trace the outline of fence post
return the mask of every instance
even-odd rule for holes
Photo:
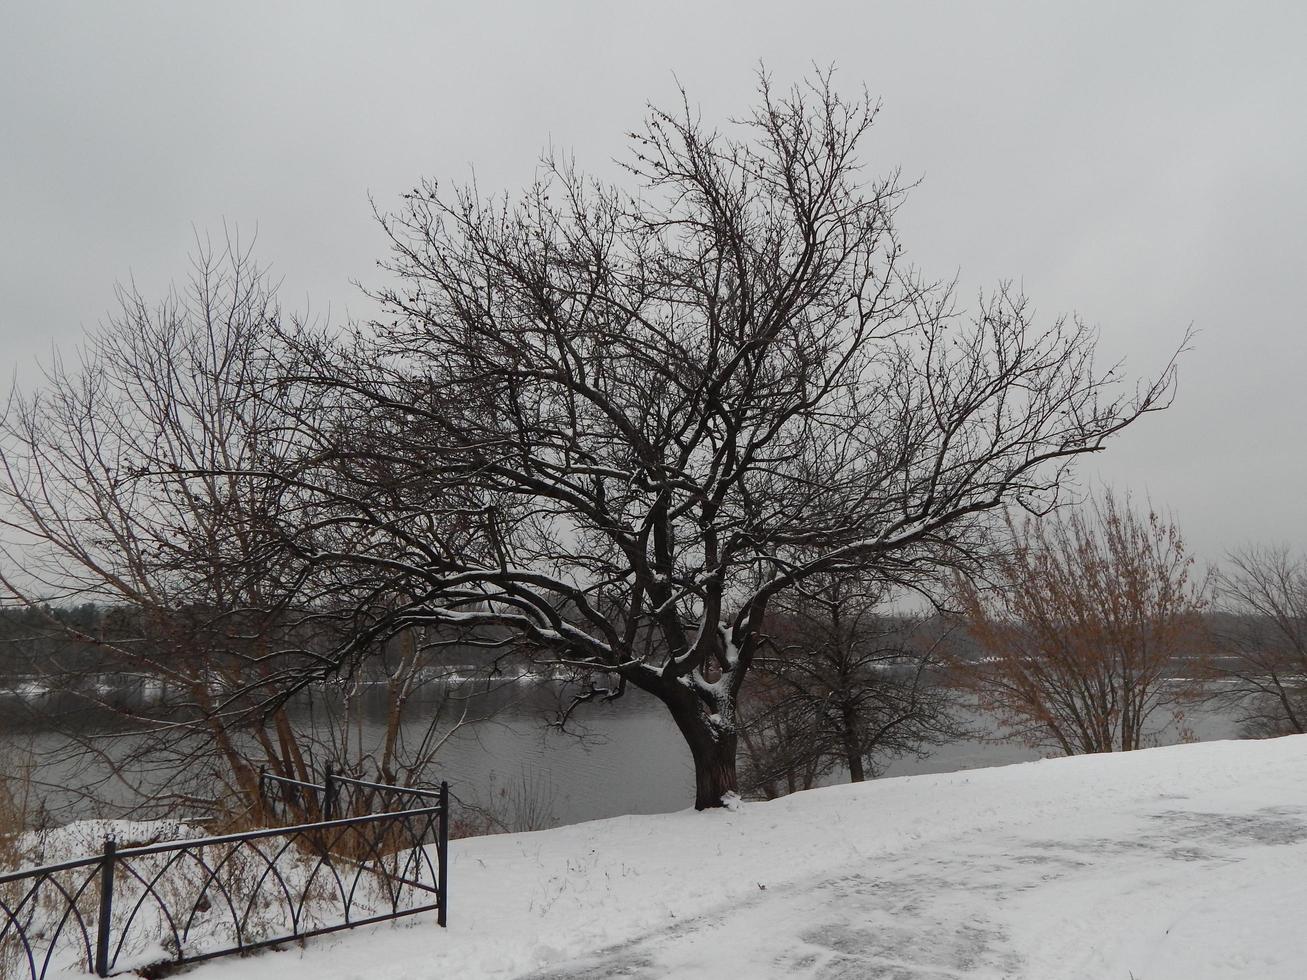
[[[447,892],[448,870],[448,838],[449,804],[448,782],[441,780],[439,802],[440,808],[438,830],[437,852],[438,858],[438,925],[443,928],[447,926],[447,911],[448,901]]]
[[[105,840],[100,879],[100,899],[96,951],[95,971],[98,977],[109,977],[109,954],[112,902],[116,845],[115,839],[111,836],[106,836]]]
[[[335,788],[333,778],[333,767],[331,763],[327,763],[325,767],[323,808],[322,816],[324,820],[333,820],[335,807]]]

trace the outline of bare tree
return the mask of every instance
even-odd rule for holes
[[[815,720],[809,706],[793,696],[791,690],[776,676],[755,668],[742,691],[737,714],[741,760],[737,786],[743,795],[772,799],[816,786],[836,769],[839,756],[829,750],[829,744],[814,737]]]
[[[328,760],[340,768],[372,763],[387,778],[412,779],[427,766],[444,736],[468,717],[466,708],[430,716],[424,735],[404,740],[403,709],[419,688],[439,683],[424,629],[416,627],[374,649],[370,669],[392,700],[379,747],[345,740],[355,685],[346,677],[305,695],[311,723],[299,724],[277,680],[278,651],[331,649],[343,635],[326,616],[307,617],[297,603],[306,585],[322,596],[303,563],[255,561],[280,540],[279,525],[301,505],[281,476],[302,449],[287,419],[314,411],[307,390],[278,384],[287,371],[275,290],[245,250],[228,241],[225,249],[199,248],[187,288],[153,306],[134,289],[119,290],[119,311],[88,343],[76,364],[56,360],[34,396],[13,395],[0,420],[0,519],[8,545],[0,556],[0,595],[26,606],[43,630],[75,640],[32,666],[53,695],[25,700],[68,737],[59,772],[80,760],[87,793],[100,799],[150,800],[198,814],[258,809],[261,771],[312,782]],[[102,603],[103,613],[90,623],[45,604],[89,599]],[[332,581],[336,594],[348,594],[348,582]]]
[[[958,664],[958,677],[980,695],[982,706],[996,712],[1001,722],[1032,745],[1054,747],[1069,754],[1139,749],[1169,723],[1183,718],[1183,708],[1199,695],[1203,653],[1201,613],[1205,606],[1204,587],[1192,577],[1192,562],[1177,527],[1152,511],[1142,515],[1109,492],[1100,501],[1059,519],[1027,520],[1018,528],[1010,525],[1011,548],[987,569],[993,590],[961,579],[958,594],[969,630],[979,649],[980,658]]]
[[[1220,602],[1212,631],[1215,644],[1213,667],[1218,683],[1215,698],[1236,713],[1250,735],[1269,736],[1307,732],[1307,560],[1282,548],[1252,548],[1230,555],[1217,580]]]
[[[474,186],[448,193],[425,181],[381,221],[394,247],[388,263],[396,284],[378,294],[388,317],[349,340],[301,335],[298,348],[315,368],[293,379],[335,398],[336,412],[311,419],[316,445],[293,479],[317,492],[317,511],[285,541],[297,560],[344,569],[374,594],[407,598],[359,618],[355,641],[304,678],[343,668],[375,639],[414,624],[481,625],[577,673],[577,701],[619,697],[632,684],[664,702],[695,759],[697,807],[715,807],[736,790],[737,703],[775,599],[820,574],[855,571],[911,587],[982,553],[989,514],[1010,500],[1048,507],[1072,461],[1169,399],[1174,374],[1122,391],[1119,371],[1095,369],[1093,331],[1068,318],[1036,326],[1022,297],[1003,287],[968,322],[956,312],[950,289],[922,283],[906,265],[892,222],[904,191],[896,175],[869,181],[857,153],[878,108],[865,96],[846,101],[824,76],[780,94],[762,77],[758,108],[726,133],[708,129],[689,106],[651,111],[627,167],[638,191],[604,184],[556,157],[544,160],[542,177],[516,201],[482,198]],[[340,550],[320,542],[328,531],[355,544]]]
[[[778,601],[751,678],[743,692],[741,734],[745,760],[742,788],[772,798],[785,786],[788,791],[808,787],[839,764],[855,783],[876,775],[885,761],[905,755],[923,755],[929,747],[967,734],[954,715],[955,692],[940,677],[942,661],[935,655],[943,635],[936,622],[917,615],[888,615],[884,610],[885,590],[848,576],[825,574],[808,579]]]

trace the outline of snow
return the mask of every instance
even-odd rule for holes
[[[29,858],[23,866],[37,866],[71,859],[94,856],[102,852],[106,838],[113,837],[119,847],[131,847],[202,836],[202,830],[175,820],[121,820],[89,819],[36,831],[28,831],[20,837],[18,850]]]
[[[1221,977],[1300,978],[1307,960],[1307,778],[1307,735],[1260,742],[1216,742],[830,787],[767,803],[742,803],[729,810],[621,817],[542,832],[452,841],[449,928],[441,931],[428,916],[313,940],[282,951],[204,963],[187,975],[199,980],[422,980],[452,977],[604,978],[836,977],[1199,980]]]

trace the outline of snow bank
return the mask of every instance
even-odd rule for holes
[[[305,947],[204,964],[189,974],[199,980],[419,980],[455,977],[946,976],[1163,980],[1217,977],[1298,978],[1307,959],[1307,931],[1300,926],[1307,886],[1307,735],[1260,742],[1217,742],[831,787],[727,811],[622,817],[534,833],[462,840],[451,843],[449,930],[425,918],[308,941]]]
[[[113,837],[120,848],[139,846],[202,836],[203,830],[175,820],[86,819],[59,826],[24,833],[18,838],[17,851],[25,857],[20,867],[4,870],[16,870],[101,854],[106,837]]]

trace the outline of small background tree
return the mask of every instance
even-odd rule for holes
[[[768,638],[743,695],[741,737],[744,754],[742,790],[770,798],[814,785],[819,778],[841,767],[855,783],[876,775],[887,760],[906,755],[922,755],[932,746],[966,734],[954,713],[957,692],[942,684],[938,622],[917,615],[885,613],[885,588],[845,574],[815,576],[780,601],[768,626]]]
[[[1141,515],[1109,491],[1101,500],[1054,519],[1027,518],[1020,526],[1009,524],[1010,550],[987,568],[988,589],[966,580],[959,583],[958,598],[977,657],[956,662],[959,681],[978,693],[981,706],[996,713],[1002,726],[1032,745],[1056,748],[1067,755],[1137,749],[1150,743],[1168,723],[1182,720],[1184,707],[1199,694],[1204,589],[1192,574],[1193,559],[1187,554],[1179,528],[1151,510]]]
[[[1248,734],[1260,737],[1307,732],[1307,559],[1282,548],[1253,548],[1230,555],[1217,580],[1220,607],[1212,618],[1214,699],[1237,716]]]

